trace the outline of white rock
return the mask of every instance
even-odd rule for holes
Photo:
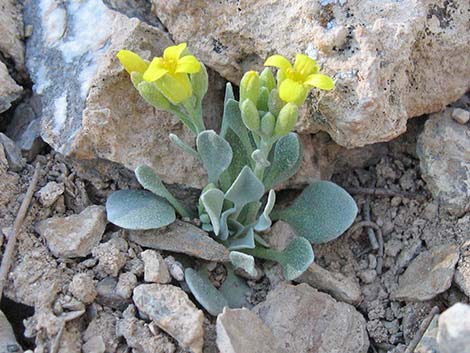
[[[456,303],[439,316],[438,325],[437,341],[441,353],[470,353],[470,305],[461,303]]]
[[[38,197],[40,202],[43,206],[48,207],[52,206],[55,202],[64,192],[65,188],[63,183],[57,183],[52,181],[50,182],[49,182],[37,192]]]
[[[84,257],[91,253],[91,251],[100,241],[104,232],[107,221],[104,207],[94,205],[88,207],[79,214],[66,217],[55,217],[44,220],[37,224],[36,230],[40,235],[44,237],[51,252],[58,257]]]
[[[158,283],[163,284],[168,283],[172,280],[166,264],[162,256],[157,252],[153,250],[146,250],[141,253],[142,260],[144,261],[144,281]]]
[[[84,273],[78,273],[74,275],[71,283],[69,285],[69,290],[75,298],[81,301],[85,304],[89,304],[93,302],[96,298],[97,294],[95,283],[92,276],[88,274]]]
[[[459,123],[462,124],[462,125],[467,123],[470,119],[470,111],[459,108],[454,108],[452,112],[452,118]]]
[[[108,241],[104,243],[98,245],[92,249],[92,253],[93,257],[98,258],[98,263],[97,270],[114,277],[118,277],[119,271],[125,266],[127,259],[127,253],[126,255],[128,245],[125,239],[119,238],[113,238]]]
[[[137,285],[137,279],[136,275],[131,272],[127,272],[125,273],[121,273],[119,276],[118,282],[115,289],[117,294],[121,297],[127,299],[131,297],[132,295],[133,290]]]

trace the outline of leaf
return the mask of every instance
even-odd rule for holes
[[[201,195],[201,200],[204,206],[206,211],[210,218],[213,228],[215,235],[219,235],[220,227],[220,218],[223,207],[224,199],[224,194],[221,190],[217,189],[209,189]]]
[[[217,184],[220,176],[230,164],[232,159],[232,149],[228,142],[218,135],[212,130],[207,130],[201,132],[197,137],[197,149],[204,166],[208,173],[209,183]]]
[[[264,192],[264,186],[262,182],[258,179],[252,171],[250,167],[245,166],[240,173],[237,178],[229,189],[225,195],[226,199],[233,202],[238,212],[247,204],[251,202],[257,201],[263,196]]]
[[[241,252],[233,251],[228,255],[232,264],[233,264],[235,268],[240,268],[242,269],[250,275],[254,277],[258,274],[255,268],[255,261],[253,257],[253,256]]]
[[[315,244],[322,243],[335,239],[349,228],[355,219],[358,211],[355,201],[344,189],[333,183],[328,181],[320,181],[310,184],[295,201],[292,205],[276,214],[276,218],[284,220],[292,226],[298,236],[304,237]]]
[[[302,158],[302,146],[298,135],[294,133],[290,133],[281,137],[277,142],[274,149],[273,159],[264,179],[264,183],[267,189],[270,189],[279,184],[287,180],[297,172]]]
[[[230,250],[251,249],[255,248],[254,233],[253,228],[249,227],[243,236],[235,238],[229,238],[226,245],[229,249]]]
[[[252,304],[248,302],[247,297],[251,294],[252,290],[245,282],[245,281],[235,274],[232,267],[228,264],[226,265],[227,271],[227,276],[222,286],[218,289],[224,296],[228,302],[230,308],[237,308],[244,307],[251,308]]]
[[[185,279],[191,292],[199,303],[212,315],[216,316],[222,312],[224,307],[229,306],[228,302],[224,296],[215,288],[208,278],[207,273],[202,273],[207,271],[204,269],[198,272],[191,268],[187,268],[185,271]]]
[[[270,166],[270,162],[266,159],[262,151],[258,149],[257,149],[252,153],[251,157],[256,163],[265,168],[269,167]]]
[[[269,216],[275,204],[276,199],[276,195],[274,190],[270,190],[268,197],[268,199],[263,212],[260,216],[254,228],[257,231],[262,232],[260,231],[265,231],[270,228],[272,222]]]
[[[226,85],[224,101],[224,105],[226,104],[229,99],[235,100],[232,86],[230,82],[229,81]]]
[[[199,158],[199,156],[197,152],[190,146],[183,141],[176,135],[172,133],[170,133],[169,136],[170,141],[173,143],[182,150],[189,154],[195,156],[193,157]]]
[[[245,253],[261,258],[278,262],[283,268],[284,277],[288,280],[292,280],[300,276],[312,263],[314,259],[314,253],[311,245],[307,239],[300,237],[295,237],[289,244],[286,249],[280,252],[275,250],[258,247],[254,249],[244,250]]]
[[[175,222],[175,211],[166,200],[148,191],[142,190],[121,190],[111,194],[106,203],[107,216],[109,221],[123,228],[130,229],[140,230],[160,228]]]
[[[236,208],[232,208],[223,212],[220,219],[220,227],[221,225],[220,234],[220,240],[224,240],[228,239],[229,235],[228,218],[228,217],[236,212]]]

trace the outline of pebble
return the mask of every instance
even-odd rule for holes
[[[318,291],[305,284],[295,286],[284,283],[279,285],[270,292],[265,301],[257,305],[252,311],[259,316],[264,323],[271,329],[278,342],[281,353],[331,352],[344,352],[367,353],[369,345],[369,341],[366,329],[366,322],[363,316],[351,305],[337,301],[327,294]]]
[[[368,269],[370,270],[361,271],[358,275],[362,282],[368,284],[372,283],[377,277],[377,272],[374,270]]]
[[[459,123],[463,125],[467,123],[470,119],[470,111],[464,109],[458,108],[454,108],[452,112],[452,118]]]
[[[102,337],[100,336],[93,336],[93,337],[86,341],[82,346],[82,353],[104,353],[105,351],[105,344]]]
[[[249,352],[264,353],[281,353],[276,344],[276,340],[270,328],[266,326],[263,322],[257,315],[245,308],[239,309],[232,309],[224,308],[223,312],[218,315],[216,325],[217,338],[216,341],[220,353],[245,353]]]
[[[131,298],[133,290],[137,285],[138,281],[136,275],[131,272],[120,273],[119,277],[115,290],[116,290],[116,294],[125,299],[127,299]]]
[[[125,239],[119,238],[112,238],[107,242],[100,244],[92,249],[92,256],[98,259],[97,270],[114,277],[118,277],[119,271],[125,266],[127,259],[127,251],[128,245]]]
[[[48,207],[52,206],[57,200],[64,192],[65,189],[64,184],[51,181],[52,182],[49,182],[37,192],[37,194],[39,201],[43,206]]]
[[[458,263],[455,274],[454,280],[457,285],[466,296],[470,299],[470,241],[466,241],[461,247],[461,257]]]
[[[203,343],[203,327],[204,315],[202,311],[196,308],[194,304],[190,301],[186,293],[180,288],[172,285],[152,284],[141,284],[134,289],[133,300],[136,306],[140,311],[152,320],[162,329],[178,341],[181,346],[191,349],[193,353],[202,353]]]
[[[116,288],[118,283],[116,279],[112,277],[107,277],[98,282],[97,287],[97,297],[96,301],[102,305],[108,306],[115,309],[122,310],[128,305],[130,301],[123,297],[118,294]]]
[[[426,301],[447,290],[451,285],[455,270],[456,264],[459,258],[459,250],[457,246],[453,245],[442,245],[423,252],[414,259],[406,270],[399,278],[399,284],[398,288],[391,296],[392,299],[410,301]]]
[[[171,277],[166,264],[162,256],[157,251],[153,250],[146,250],[141,253],[141,257],[144,262],[144,281],[147,282],[159,283],[163,284],[171,282]]]
[[[183,265],[179,262],[175,260],[173,256],[167,256],[164,260],[167,266],[171,276],[176,280],[179,281],[183,281],[184,279],[184,270]]]
[[[2,133],[0,133],[0,142],[3,146],[6,157],[8,164],[10,170],[14,172],[19,172],[24,168],[26,164],[23,158],[22,159],[21,151],[16,145],[9,137]]]
[[[49,218],[38,223],[35,229],[46,240],[48,247],[53,254],[58,257],[72,258],[77,257],[84,257],[90,254],[92,250],[100,241],[103,235],[107,222],[104,207],[100,206],[92,205],[83,210],[80,214],[77,214],[66,217],[55,217]]]
[[[71,283],[69,285],[69,290],[72,295],[79,300],[85,304],[91,304],[95,299],[97,295],[97,291],[96,288],[95,283],[92,276],[86,273],[78,273],[73,276]]]
[[[461,303],[457,303],[448,309],[439,316],[438,323],[437,342],[441,353],[470,353],[470,305]]]

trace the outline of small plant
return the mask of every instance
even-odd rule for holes
[[[209,182],[200,195],[196,216],[190,213],[166,188],[160,179],[149,166],[139,166],[134,173],[145,190],[123,190],[113,193],[107,201],[106,207],[109,221],[126,229],[153,229],[163,227],[175,221],[176,213],[185,218],[198,218],[202,228],[231,251],[227,279],[219,290],[213,287],[204,268],[198,271],[186,269],[186,281],[199,302],[212,314],[217,315],[225,305],[233,307],[244,305],[243,295],[246,285],[233,272],[233,268],[241,268],[251,274],[255,274],[255,257],[281,263],[286,279],[291,280],[302,274],[315,259],[311,244],[325,243],[341,235],[353,222],[357,213],[356,203],[345,190],[327,180],[310,184],[290,206],[281,210],[274,210],[276,198],[275,188],[297,173],[302,157],[302,147],[298,135],[292,132],[298,120],[299,108],[305,101],[309,91],[314,87],[324,90],[334,89],[333,79],[320,73],[317,63],[306,55],[298,54],[293,65],[285,58],[279,55],[269,56],[264,65],[278,68],[276,80],[270,68],[266,68],[260,73],[253,71],[246,72],[240,83],[239,102],[235,98],[230,82],[226,88],[221,133],[205,129],[202,113],[202,100],[208,89],[207,72],[204,65],[188,52],[186,43],[166,48],[162,57],[156,57],[149,63],[133,52],[122,50],[118,53],[118,58],[131,77],[132,82],[143,98],[154,107],[174,114],[194,133],[196,150],[174,135],[170,135],[170,140],[184,151],[197,157],[206,169]],[[282,220],[290,224],[298,235],[283,252],[272,249],[261,235],[268,232],[274,220]]]

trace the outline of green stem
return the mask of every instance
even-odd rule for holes
[[[190,115],[192,123],[193,123],[196,129],[196,135],[205,130],[205,126],[203,121],[202,112],[202,107],[200,102],[196,103],[197,107],[193,107],[191,103],[190,99],[189,99],[185,101],[184,100],[183,105],[188,114]]]
[[[198,130],[197,127],[193,124],[192,120],[189,116],[182,112],[178,110],[173,109],[169,111],[177,116],[183,123],[186,126],[195,134],[197,135],[198,134]]]
[[[171,193],[166,190],[165,197],[167,200],[180,215],[181,217],[186,218],[192,218],[192,216],[186,209]]]
[[[272,147],[271,143],[267,142],[263,139],[262,138],[260,144],[259,148],[263,155],[266,160],[267,160]],[[256,162],[254,173],[260,181],[263,181],[264,176],[264,172],[266,167]]]

